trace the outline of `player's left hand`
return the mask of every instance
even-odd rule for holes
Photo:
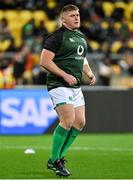
[[[95,75],[91,72],[89,73],[87,73],[87,75],[89,79],[89,83],[92,87],[93,84],[94,86],[96,82],[96,78]]]

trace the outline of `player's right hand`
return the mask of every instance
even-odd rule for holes
[[[75,84],[77,84],[77,79],[72,75],[66,73],[64,77],[62,78],[71,86]]]

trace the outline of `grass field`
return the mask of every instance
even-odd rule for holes
[[[66,164],[67,168],[71,171],[72,175],[68,179],[129,179],[133,179],[133,134],[99,134],[95,135],[89,134],[91,135],[80,135],[72,146],[68,152],[67,157],[68,163]],[[51,142],[52,138],[50,135],[44,135],[42,136],[0,136],[0,179],[51,179],[58,178],[55,174],[46,168],[46,163],[48,159],[49,155]],[[32,148],[37,152],[34,154],[24,154],[24,150],[28,148]]]

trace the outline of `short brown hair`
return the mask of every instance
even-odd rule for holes
[[[62,8],[61,13],[61,14],[65,12],[70,11],[79,10],[79,8],[75,5],[71,4],[67,4],[69,5],[66,5]]]

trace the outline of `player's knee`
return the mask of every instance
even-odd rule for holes
[[[78,125],[76,125],[78,129],[83,129],[85,125],[85,119],[79,119],[77,123],[76,124]]]
[[[80,129],[83,129],[85,125],[85,120],[81,120],[79,123]]]
[[[60,125],[66,129],[70,129],[73,125],[74,120],[70,119],[72,120],[67,119],[69,120],[60,121]]]

